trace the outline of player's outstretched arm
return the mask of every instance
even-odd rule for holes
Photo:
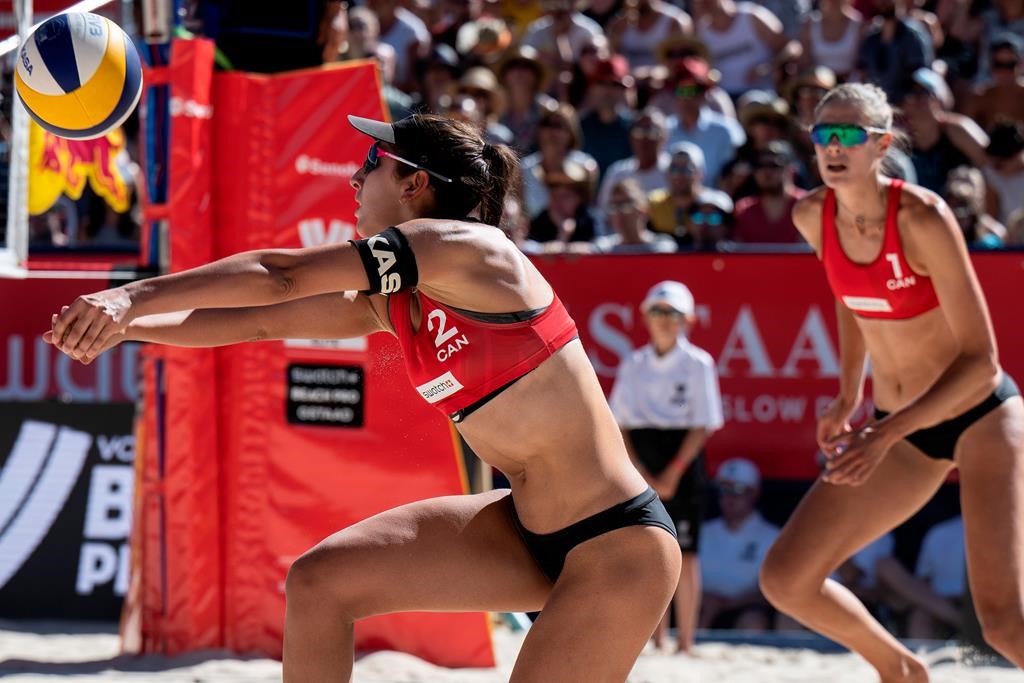
[[[214,347],[242,342],[290,338],[321,339],[336,339],[362,336],[389,329],[382,310],[376,309],[370,297],[352,292],[319,295],[268,306],[215,309],[200,309],[144,316],[135,320],[123,331],[110,336],[104,345],[91,356],[79,359],[87,365],[99,354],[125,341],[142,341],[186,347]],[[54,343],[53,331],[48,331],[42,336],[47,343]]]

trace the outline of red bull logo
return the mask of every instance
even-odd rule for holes
[[[127,211],[129,204],[129,189],[126,181],[117,165],[117,157],[125,151],[125,136],[119,129],[94,140],[70,140],[53,135],[31,121],[30,125],[29,182],[29,213],[36,216],[52,207],[62,193],[74,199],[80,198],[86,183],[117,212]]]

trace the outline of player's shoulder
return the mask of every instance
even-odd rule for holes
[[[805,220],[816,220],[820,219],[828,191],[827,187],[823,185],[806,192],[794,205],[793,211],[794,219],[801,218]]]
[[[945,202],[939,194],[922,186],[910,183],[904,183],[900,197],[900,209],[901,215],[916,221],[933,219],[941,216],[946,206]]]

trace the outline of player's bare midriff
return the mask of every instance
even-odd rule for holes
[[[905,320],[892,320],[857,318],[857,323],[863,335],[870,360],[873,401],[879,409],[889,412],[901,409],[928,389],[954,361],[961,350],[940,306],[921,315]],[[944,419],[953,418],[979,403],[995,389],[995,379],[990,386],[979,387],[974,391],[963,395],[949,410]]]
[[[511,483],[517,511],[525,526],[538,534],[554,531],[641,493],[647,485],[629,462],[619,431],[581,344],[577,339],[569,343],[541,365],[471,415],[459,425],[459,430],[479,457],[505,474]]]

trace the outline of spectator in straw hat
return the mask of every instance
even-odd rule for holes
[[[734,157],[736,150],[746,142],[746,135],[737,121],[711,110],[706,104],[707,91],[717,82],[717,76],[705,60],[695,57],[688,57],[675,66],[674,76],[671,87],[675,95],[675,113],[667,119],[670,144],[686,141],[695,143],[703,151],[705,158],[705,178],[709,184],[714,185],[723,166]]]
[[[496,63],[510,46],[512,42],[512,32],[501,18],[484,16],[465,24],[459,28],[455,43],[455,48],[467,65],[479,65],[490,66]]]
[[[492,71],[483,67],[471,67],[460,79],[456,90],[457,94],[467,96],[473,99],[482,118],[482,130],[486,141],[492,144],[497,143],[511,145],[513,141],[512,133],[508,128],[500,123],[499,119],[504,110],[504,97],[496,77]]]
[[[530,222],[529,239],[543,244],[543,250],[549,252],[566,251],[593,251],[592,241],[596,235],[596,219],[589,206],[590,192],[590,179],[586,169],[579,164],[566,160],[561,169],[549,172],[538,167],[538,171],[549,195],[547,207]]]
[[[506,109],[500,118],[500,122],[511,130],[515,141],[515,147],[520,154],[527,154],[535,151],[536,126],[543,110],[552,100],[543,93],[547,83],[548,71],[534,48],[524,45],[507,52],[497,71],[499,80],[503,87],[506,95]]]
[[[614,162],[632,156],[629,133],[633,120],[633,116],[627,102],[633,82],[625,59],[620,55],[612,55],[598,61],[592,73],[586,99],[587,110],[580,119],[580,125],[583,136],[583,150],[595,158],[602,176]]]

